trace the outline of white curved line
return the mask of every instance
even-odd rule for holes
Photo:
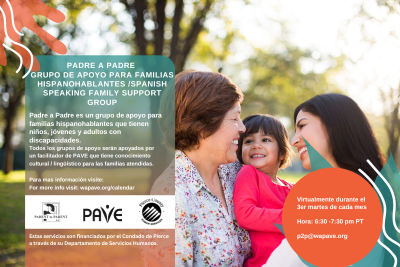
[[[21,36],[25,35],[21,33],[17,31],[17,30],[14,23],[14,16],[12,7],[9,1],[7,0],[5,1],[7,2],[10,9],[11,16],[13,28],[14,28],[15,32]]]
[[[6,37],[8,37],[13,44],[17,45],[22,47],[28,51],[31,57],[31,62],[30,67],[28,71],[22,78],[24,79],[31,71],[33,64],[33,56],[30,50],[26,47],[25,46],[14,41],[10,38],[9,37],[7,31],[6,17],[3,9],[0,6],[0,10],[3,16],[4,20],[4,26]]]
[[[385,227],[386,208],[386,203],[380,191],[372,179],[365,173],[360,169],[357,170],[364,175],[367,179],[374,187],[375,189],[378,193],[382,201],[383,205],[383,218],[382,229],[384,234],[386,238],[399,247],[400,247],[400,244],[395,241],[387,235]]]
[[[400,233],[400,229],[397,226],[395,221],[396,207],[396,199],[393,191],[392,188],[388,182],[384,177],[371,162],[367,159],[368,164],[372,167],[375,171],[382,179],[385,182],[389,189],[391,193],[393,201],[393,215],[392,213],[393,224],[396,230],[396,231]]]
[[[18,70],[15,72],[17,73],[19,72],[22,66],[22,62],[23,60],[21,55],[17,52],[11,48],[7,46],[4,44],[3,45],[4,47],[13,52],[18,56],[20,60],[20,64]]]
[[[385,245],[378,239],[378,243],[384,248],[392,255],[394,259],[394,263],[393,267],[396,267],[397,265],[397,258],[393,252]]]

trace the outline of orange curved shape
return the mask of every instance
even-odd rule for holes
[[[54,52],[61,54],[66,54],[67,50],[66,46],[60,41],[41,28],[34,20],[33,15],[39,15],[44,16],[56,23],[59,23],[65,20],[65,16],[62,12],[48,6],[40,0],[9,0],[12,7],[15,27],[19,33],[23,27],[25,27],[37,34]],[[11,11],[6,0],[0,0],[0,6],[3,10],[6,16],[7,32],[10,39],[17,43],[22,44],[18,33],[13,29]],[[31,56],[27,50],[20,46],[13,44],[14,49],[22,56],[24,66],[28,69],[30,68],[31,60]],[[0,42],[3,43],[6,36],[4,25],[4,19],[2,14],[0,14]],[[0,64],[4,66],[7,64],[7,61],[4,47],[0,47]],[[33,64],[32,71],[38,71],[40,67],[39,63],[35,56],[33,56]]]

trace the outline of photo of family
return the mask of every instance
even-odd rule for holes
[[[290,165],[294,152],[298,153],[303,166],[306,170],[311,170],[311,164],[304,139],[322,155],[332,166],[356,172],[360,168],[369,170],[369,177],[376,177],[373,170],[367,167],[366,157],[381,170],[385,163],[385,159],[379,147],[373,131],[364,113],[352,99],[342,94],[335,93],[318,95],[298,105],[293,112],[295,129],[295,134],[290,138],[286,129],[282,122],[270,115],[257,114],[241,119],[241,103],[243,99],[243,92],[226,76],[219,73],[187,70],[177,75],[175,86],[175,194],[176,198],[175,217],[176,222],[175,239],[175,266],[305,266],[284,240],[284,236],[274,224],[282,224],[282,211],[285,200],[294,184],[278,177],[278,171]]]
[[[379,178],[366,159],[379,170],[391,162],[400,167],[400,2],[387,0],[268,0],[46,0],[6,0],[0,6],[4,12],[1,39],[4,43],[0,53],[0,267],[19,266],[125,266],[152,267],[193,266],[298,267],[309,266],[293,250],[281,229],[284,204],[295,185],[314,169],[309,150],[309,145],[332,167],[345,169],[363,178],[358,170],[362,169],[375,182],[367,181],[371,186],[378,185]],[[146,242],[151,245],[103,247],[88,246],[65,250],[60,246],[57,253],[46,247],[27,246],[25,195],[29,177],[26,166],[29,144],[25,139],[29,131],[25,114],[29,102],[24,75],[37,72],[39,68],[37,57],[101,56],[115,58],[119,56],[146,57],[146,61],[159,57],[171,64],[171,79],[161,95],[142,102],[144,113],[162,115],[160,120],[155,119],[138,137],[157,149],[150,153],[154,170],[130,168],[125,175],[117,169],[110,170],[110,185],[121,179],[133,184],[135,194],[145,196],[168,196],[176,201],[165,211],[175,223],[175,229],[149,228],[131,228],[131,236],[143,235],[147,238],[132,238],[132,242]],[[378,253],[354,264],[353,267],[392,267],[399,260],[380,246]],[[398,218],[392,210],[393,220],[386,220],[387,224],[393,222],[391,236],[398,236]],[[133,147],[137,146],[130,137],[113,139]],[[392,243],[391,251],[399,257],[400,247]],[[123,234],[122,230],[107,228],[110,234]],[[133,104],[125,107],[123,113],[131,113]],[[60,104],[70,107],[64,97],[60,97]],[[394,195],[399,196],[400,190],[394,187]],[[38,176],[44,175],[44,169],[39,168]],[[133,77],[127,84],[137,84]],[[392,172],[398,175],[398,168],[394,167]],[[378,240],[385,240],[383,231]],[[44,107],[38,101],[33,106]]]

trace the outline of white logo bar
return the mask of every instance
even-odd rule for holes
[[[25,195],[25,228],[28,229],[175,229],[175,195],[142,195],[128,196],[106,195],[42,195],[38,196],[34,195]]]

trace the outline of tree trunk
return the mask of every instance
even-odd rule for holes
[[[12,125],[14,119],[10,116],[6,114],[6,122],[7,124],[4,133],[3,155],[3,174],[7,174],[13,170],[14,155],[14,151],[12,147],[11,141],[12,135],[11,125]]]
[[[134,37],[137,55],[147,55],[149,50],[147,48],[148,45],[154,45],[154,55],[162,55],[165,43],[164,32],[166,20],[165,9],[167,0],[157,0],[155,3],[156,10],[155,17],[152,18],[156,25],[154,32],[154,40],[148,40],[145,35],[146,31],[144,24],[146,18],[147,20],[148,5],[150,1],[146,0],[140,1],[119,0],[125,7],[128,13],[130,14],[135,27]],[[203,29],[203,23],[207,14],[210,10],[214,0],[205,0],[202,8],[197,11],[193,19],[185,37],[182,36],[182,30],[180,26],[184,13],[184,0],[175,0],[175,7],[174,16],[172,20],[172,38],[170,44],[170,53],[169,57],[174,64],[176,74],[182,71],[187,60],[189,54],[196,42],[199,34]],[[155,167],[150,180],[151,180],[151,186],[163,171],[160,167],[169,164],[163,156],[167,152],[167,148],[162,144],[163,136],[157,123],[152,123],[151,127],[152,139],[152,144],[159,149],[152,154],[152,160]],[[151,98],[151,113],[155,114],[159,112],[160,99],[156,98]]]
[[[14,155],[14,151],[12,145],[12,126],[14,122],[15,118],[15,112],[17,105],[11,101],[10,101],[8,106],[5,110],[6,115],[5,116],[6,122],[6,126],[4,132],[3,157],[3,170],[4,174],[7,174],[13,170]]]
[[[156,6],[156,20],[155,39],[155,55],[162,55],[164,42],[164,38],[165,18],[165,14],[166,0],[158,0]]]
[[[25,93],[25,83],[23,80],[17,87],[10,87],[7,81],[6,74],[4,66],[1,74],[4,81],[4,93],[9,93],[9,99],[5,106],[5,114],[6,126],[4,132],[4,141],[2,149],[3,151],[3,170],[4,174],[7,174],[13,170],[14,156],[14,151],[12,145],[13,126],[15,119],[17,108],[19,107],[21,100]],[[22,75],[26,72],[22,69]]]

